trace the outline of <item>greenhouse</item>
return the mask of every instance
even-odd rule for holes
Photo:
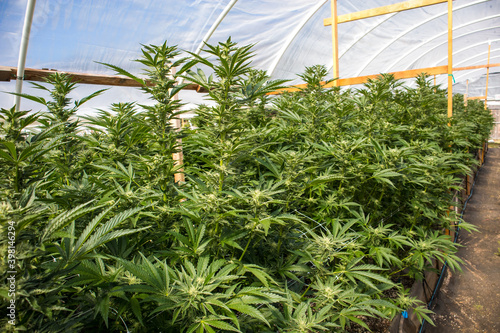
[[[0,0],[0,281],[1,331],[56,332],[454,332],[499,332],[500,218],[500,0],[299,0],[281,1],[213,0],[162,1]]]

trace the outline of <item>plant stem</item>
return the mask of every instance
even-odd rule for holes
[[[14,187],[14,191],[17,193],[19,193],[19,167],[16,166],[15,172]]]
[[[311,284],[309,284],[307,288],[301,296],[301,298],[303,298],[309,290],[311,288]]]
[[[255,223],[251,231],[251,234],[249,240],[248,240],[245,248],[239,259],[239,261],[241,261],[245,254],[249,246],[251,241],[253,238],[253,232],[257,225],[257,223]]]

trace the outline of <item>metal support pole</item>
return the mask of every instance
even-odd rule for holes
[[[23,29],[21,41],[19,57],[18,61],[16,83],[16,88],[15,92],[18,94],[22,94],[22,88],[24,77],[24,71],[29,40],[36,0],[28,0]],[[20,109],[20,103],[21,97],[16,95],[15,100],[16,110],[19,111]]]
[[[339,68],[338,45],[338,25],[337,4],[337,0],[331,0],[331,9],[332,25],[333,59],[333,78],[336,80],[333,82],[334,86],[338,85],[337,79],[339,78]]]

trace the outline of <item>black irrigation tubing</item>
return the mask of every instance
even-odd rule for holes
[[[427,306],[427,309],[430,309],[435,298],[439,290],[445,273],[447,268],[447,260],[445,262],[439,276],[439,278],[434,290],[431,298]],[[466,209],[468,202],[472,196],[474,191],[474,187],[480,170],[486,162],[486,160],[484,157],[482,164],[474,174],[474,180],[472,185],[470,194],[465,201],[460,215],[460,219],[462,219]],[[456,227],[455,235],[454,239],[454,243],[456,243],[458,239],[460,229],[459,224]],[[419,333],[423,333],[426,321],[424,318],[420,327]],[[478,157],[478,155],[475,156]]]

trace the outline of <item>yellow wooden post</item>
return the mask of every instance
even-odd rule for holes
[[[172,154],[172,158],[176,167],[183,164],[182,140],[180,138],[176,140],[178,144],[177,152]],[[180,168],[177,173],[174,174],[174,182],[176,183],[185,182],[184,168]],[[182,123],[180,118],[175,118],[170,121],[172,126],[176,132],[180,131],[182,127]],[[171,68],[171,78],[173,78],[177,68]],[[173,98],[178,100],[178,93]]]
[[[466,83],[466,91],[464,95],[464,105],[467,106],[468,100],[468,93],[469,85],[469,81],[467,78]]]
[[[487,70],[486,82],[485,97],[484,106],[486,110],[487,107],[487,101],[488,91],[489,73],[490,58],[491,46],[491,42],[489,42],[488,45],[488,49]]]
[[[176,166],[184,164],[183,163],[182,139],[177,139],[178,145],[178,150],[177,152],[172,154],[172,157],[174,161],[174,165]],[[174,179],[175,183],[184,182],[185,182],[184,168],[180,168],[178,172],[174,174]],[[179,119],[174,119],[173,122],[173,126],[177,131],[181,129],[181,120]]]
[[[339,78],[339,67],[338,44],[338,25],[337,4],[337,0],[331,0],[332,29],[333,55],[333,72],[334,86],[338,85],[337,79]]]
[[[481,153],[482,153],[481,158],[481,165],[485,164],[484,163],[484,155],[486,152],[486,142],[487,141],[483,142],[483,149]],[[485,101],[486,103],[486,100]]]
[[[453,65],[452,57],[453,47],[452,40],[453,28],[453,24],[452,20],[453,14],[452,0],[448,0],[448,71],[447,69],[448,77],[448,117],[451,118],[453,114],[453,87],[452,89],[453,81],[453,70],[452,63]]]

